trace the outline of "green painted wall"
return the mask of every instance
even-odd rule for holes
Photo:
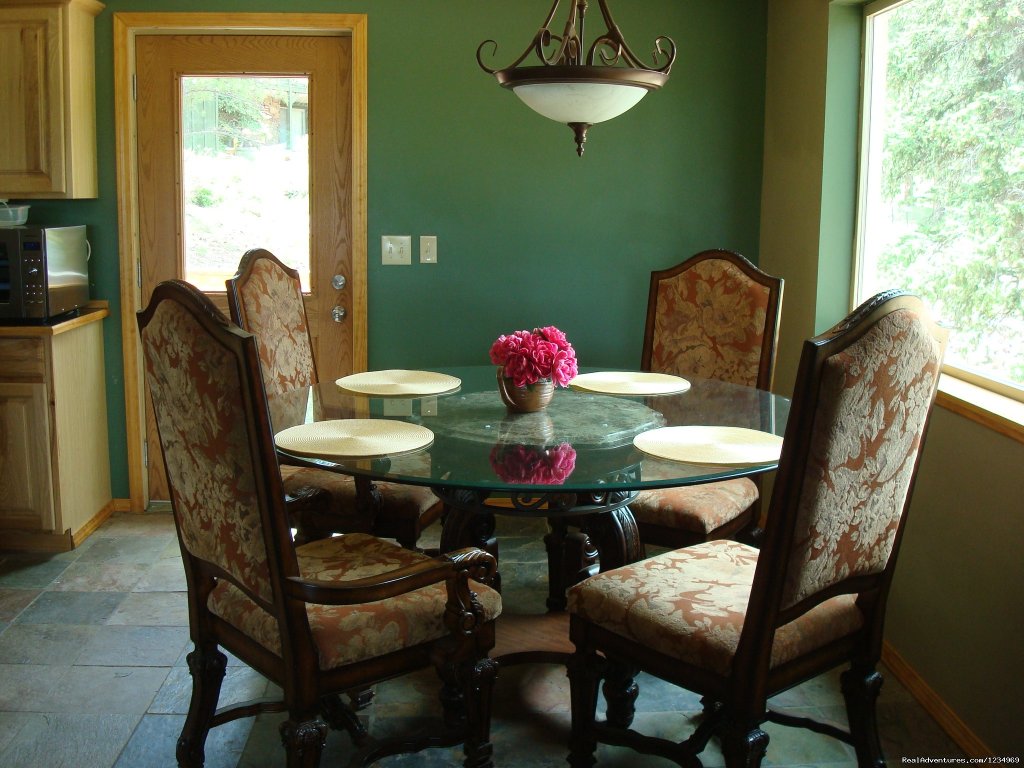
[[[584,364],[630,366],[639,362],[648,275],[707,247],[731,247],[757,260],[762,146],[766,18],[763,0],[706,0],[684,4],[669,0],[618,0],[612,4],[617,22],[637,54],[646,57],[659,33],[675,38],[680,54],[669,84],[620,118],[592,129],[585,158],[576,158],[570,130],[533,114],[477,67],[474,53],[482,39],[499,41],[497,64],[510,63],[526,45],[550,8],[549,0],[370,0],[356,1],[109,0],[96,26],[100,199],[35,204],[33,222],[87,223],[95,250],[91,270],[94,297],[110,300],[114,314],[104,328],[114,497],[128,496],[121,349],[114,145],[112,14],[119,11],[263,11],[367,13],[369,21],[369,360],[371,368],[486,363],[489,344],[500,332],[553,323],[568,332]],[[381,267],[379,249],[381,234],[438,235],[440,263],[435,266]],[[239,255],[260,243],[238,243]]]
[[[829,8],[829,36],[825,106],[821,214],[815,331],[823,332],[842,319],[850,308],[852,259],[856,227],[860,90],[860,60],[862,29],[862,8],[852,5],[831,4]]]

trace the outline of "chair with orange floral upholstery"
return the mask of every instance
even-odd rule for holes
[[[642,370],[691,377],[711,378],[766,390],[771,388],[784,280],[767,275],[735,251],[706,250],[669,269],[652,272],[641,362]],[[761,478],[739,478],[705,484],[643,491],[628,505],[636,520],[642,542],[671,548],[718,538],[738,538],[754,544],[759,534]],[[549,578],[553,586],[547,607],[556,611],[565,608],[564,588],[597,571],[597,552],[584,533],[568,531],[577,521],[563,518],[550,520],[551,531],[545,540],[549,561]],[[692,393],[677,402],[691,413],[700,413]],[[731,396],[749,399],[750,391],[738,388]],[[748,427],[770,431],[770,425],[758,423]],[[737,411],[749,411],[749,405],[737,403]],[[708,410],[722,412],[720,402]]]
[[[278,394],[316,384],[318,379],[298,272],[286,266],[268,251],[256,248],[245,253],[234,276],[225,283],[232,320],[258,337],[264,381],[268,394]],[[297,528],[297,541],[304,542],[339,532],[368,532],[381,537],[394,538],[405,547],[415,549],[422,530],[441,517],[443,506],[428,488],[384,482],[374,484],[325,470],[283,465],[281,469],[286,491],[296,494],[306,488],[323,489],[329,494],[330,502],[325,509],[317,509],[308,504],[296,504],[291,507]]]
[[[464,742],[466,767],[482,768],[494,765],[489,737],[490,695],[496,666],[487,656],[494,643],[494,621],[501,611],[500,596],[487,585],[496,566],[491,555],[472,548],[433,558],[364,533],[345,534],[298,546],[293,543],[284,510],[285,493],[277,463],[255,337],[235,327],[197,290],[180,280],[161,283],[138,318],[146,373],[168,476],[172,507],[187,581],[190,633],[195,648],[187,657],[193,681],[191,701],[176,753],[179,766],[203,766],[206,737],[212,727],[263,712],[287,712],[280,729],[289,768],[318,766],[329,727],[348,730],[359,747],[352,761],[364,765],[383,755]],[[444,722],[430,734],[375,741],[339,695],[433,665],[440,675]],[[216,709],[227,660],[223,648],[283,689],[283,700],[248,702]]]
[[[805,342],[761,549],[731,540],[715,540],[672,551],[592,577],[569,590],[570,635],[577,648],[570,662],[572,725],[570,765],[592,766],[597,741],[624,745],[692,767],[712,736],[719,738],[727,768],[757,768],[766,753],[769,737],[760,727],[766,721],[811,728],[853,744],[859,766],[884,767],[874,708],[882,681],[878,670],[886,605],[938,379],[947,334],[932,323],[918,298],[897,291],[876,295],[830,331]],[[705,707],[699,726],[682,742],[644,736],[631,728],[638,691],[634,677],[641,670],[702,695]],[[841,677],[850,730],[768,709],[768,698],[832,669],[849,665]],[[598,685],[603,676],[607,719],[595,723]]]
[[[764,390],[771,389],[784,282],[763,272],[739,254],[724,250],[707,250],[672,268],[652,273],[641,365],[642,370],[720,380]],[[643,542],[675,547],[720,538],[739,538],[750,542],[755,541],[760,510],[760,480],[739,478],[709,484],[644,491],[630,504]]]

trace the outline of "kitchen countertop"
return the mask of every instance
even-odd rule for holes
[[[51,324],[0,325],[0,338],[11,337],[54,336],[103,319],[109,316],[109,303],[105,301],[92,301],[83,308],[78,316],[74,317]]]

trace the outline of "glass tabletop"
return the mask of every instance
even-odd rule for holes
[[[494,365],[431,369],[459,378],[462,384],[454,392],[422,397],[378,397],[349,393],[331,381],[268,398],[274,433],[299,424],[346,419],[388,419],[427,427],[433,434],[433,442],[421,450],[375,458],[341,458],[281,451],[282,460],[381,480],[448,488],[484,489],[495,492],[602,492],[687,485],[759,473],[775,468],[777,463],[735,466],[689,463],[658,458],[633,447],[634,436],[660,427],[690,425],[736,427],[783,435],[790,401],[771,393],[720,381],[690,378],[691,389],[678,394],[632,397],[559,388],[545,411],[523,414],[510,413],[498,394]]]

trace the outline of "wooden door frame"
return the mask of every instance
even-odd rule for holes
[[[351,136],[351,174],[353,371],[366,371],[368,357],[367,342],[367,15],[363,14],[273,13],[174,13],[120,12],[113,16],[116,166],[120,268],[121,325],[123,353],[130,511],[144,512],[148,503],[148,482],[144,464],[145,424],[144,376],[135,313],[142,308],[138,208],[138,182],[135,105],[133,95],[135,68],[135,38],[140,35],[169,34],[272,34],[342,36],[351,37]]]

